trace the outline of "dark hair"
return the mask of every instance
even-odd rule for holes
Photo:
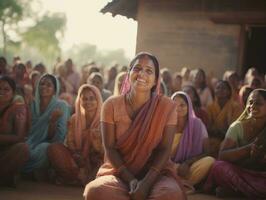
[[[6,65],[7,63],[7,61],[5,57],[1,56],[0,59],[1,61],[2,59],[2,63],[3,61]]]
[[[130,63],[129,68],[129,73],[132,70],[133,66],[136,61],[137,60],[146,56],[150,58],[148,59],[151,59],[155,67],[155,71],[156,83],[158,80],[160,72],[160,68],[159,63],[156,57],[153,55],[147,52],[141,52],[139,53],[134,57]],[[152,90],[153,92],[156,88],[156,86],[152,88]]]
[[[100,78],[103,83],[103,77],[101,73],[99,72],[92,72],[89,77],[91,79],[92,79],[96,77]]]
[[[201,101],[199,96],[195,88],[196,87],[194,87],[190,85],[187,85],[182,87],[182,91],[185,92],[186,87],[187,88],[192,91],[193,95],[195,98],[195,100],[191,99],[192,103],[195,107],[200,108],[201,106]]]
[[[47,78],[51,80],[54,86],[54,90],[56,91],[57,90],[57,86],[56,81],[57,83],[56,78],[56,77],[50,74],[46,74],[42,76],[40,80],[40,81],[45,78]]]
[[[219,83],[220,85],[220,83],[225,85],[229,91],[230,93],[230,99],[232,96],[232,89],[228,81],[222,80],[218,80],[215,86],[216,88]]]
[[[201,86],[199,86],[203,89],[207,87],[206,80],[206,75],[204,70],[200,68],[199,67],[196,71],[195,76],[197,73],[201,73],[203,76],[203,82]]]
[[[14,68],[18,68],[18,69],[22,68],[24,71],[25,73],[26,71],[26,67],[23,63],[19,63],[15,65]]]
[[[16,91],[16,84],[14,80],[10,77],[5,75],[1,76],[0,77],[0,81],[6,81],[9,85],[11,88],[14,94]]]
[[[257,93],[261,95],[264,99],[265,101],[266,99],[266,89],[263,89],[259,88],[261,89],[256,89],[252,91],[250,95],[253,93]]]

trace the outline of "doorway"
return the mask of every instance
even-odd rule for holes
[[[258,70],[260,74],[265,74],[266,72],[266,25],[264,26],[249,26],[246,33],[246,49],[244,62],[243,69],[242,73],[246,73],[246,72],[250,67],[254,67]]]

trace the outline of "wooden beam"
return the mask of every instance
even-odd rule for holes
[[[266,25],[266,12],[226,12],[222,13],[210,13],[209,16],[210,20],[214,22],[214,23],[227,24],[243,24]]]

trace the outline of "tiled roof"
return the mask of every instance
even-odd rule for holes
[[[124,16],[128,18],[132,18],[132,19],[136,20],[137,12],[137,4],[138,0],[114,0],[110,2],[105,6],[105,7],[101,9],[101,12],[105,14],[106,13],[108,12],[112,14],[112,16],[120,15]]]

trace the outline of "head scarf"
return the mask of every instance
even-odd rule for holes
[[[58,129],[58,135],[57,133],[53,139],[53,140],[59,142],[63,142],[65,135],[67,131],[66,123],[68,118],[69,118],[70,112],[69,108],[66,103],[66,102],[59,100],[58,101],[58,96],[60,88],[59,82],[57,78],[54,76],[50,74],[43,74],[37,83],[37,85],[35,93],[35,98],[32,104],[31,105],[31,127],[27,141],[28,145],[29,143],[30,148],[34,148],[37,145],[43,142],[47,141],[47,136],[48,132],[49,122],[52,112],[57,108],[61,110],[63,114],[60,118],[58,123],[60,123],[60,125]],[[41,113],[40,110],[41,97],[40,96],[40,89],[39,84],[40,86],[40,82],[44,77],[48,77],[51,78],[53,83],[55,87],[55,93],[51,99],[47,107],[44,112]]]
[[[188,117],[186,125],[184,130],[179,144],[175,155],[172,159],[173,161],[178,162],[182,162],[194,156],[201,154],[203,151],[203,139],[207,137],[207,131],[205,126],[202,121],[198,118],[196,116],[193,109],[192,103],[190,97],[185,93],[180,91],[174,93],[171,98],[173,99],[177,96],[180,95],[184,95],[188,103]]]
[[[49,104],[47,110],[52,103],[58,98],[60,89],[60,85],[59,81],[54,75],[46,73],[47,74],[42,75],[38,81],[36,86],[35,95],[34,108],[37,115],[38,117],[40,114],[40,88],[39,90],[41,80],[44,78],[50,78],[53,84],[55,89],[55,93],[52,98]]]
[[[81,98],[82,92],[86,89],[90,89],[88,90],[92,91],[96,98],[97,103],[97,107],[95,115],[89,129],[91,130],[99,127],[100,119],[100,113],[102,105],[102,98],[99,89],[92,85],[88,84],[84,84],[79,88],[77,97],[75,103],[75,112],[76,110],[75,117],[75,142],[77,149],[81,149],[82,147],[82,130],[83,132],[86,128],[86,126],[85,109],[82,107],[81,102]]]

